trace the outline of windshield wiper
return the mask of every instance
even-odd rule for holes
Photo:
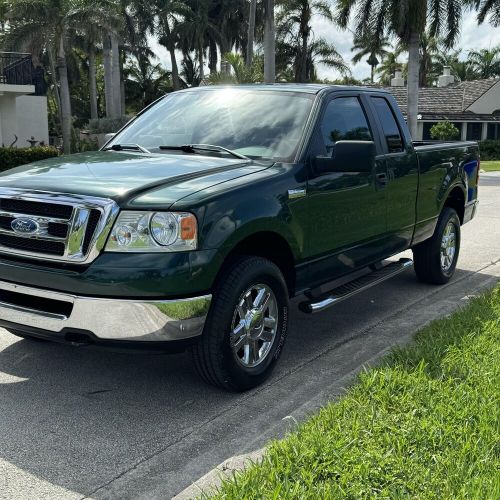
[[[121,151],[130,150],[139,151],[144,153],[151,154],[151,152],[142,146],[138,144],[115,144],[111,146],[104,149],[104,151],[112,150],[115,151]]]
[[[186,144],[188,145],[172,146],[160,146],[159,149],[162,150],[176,150],[185,152],[193,154],[199,151],[216,152],[224,152],[233,156],[237,158],[251,161],[252,160],[248,157],[239,153],[235,152],[221,146],[208,144]]]

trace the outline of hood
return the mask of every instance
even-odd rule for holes
[[[93,196],[113,199],[120,203],[129,202],[138,196],[162,188],[162,204],[168,205],[194,193],[229,180],[263,170],[266,166],[236,159],[227,159],[204,156],[195,156],[179,154],[151,154],[105,151],[52,158],[0,173],[0,187],[4,187]]]

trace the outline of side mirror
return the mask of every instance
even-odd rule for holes
[[[372,141],[338,141],[335,145],[334,151],[332,157],[316,157],[314,160],[314,166],[316,173],[320,174],[334,172],[371,172],[375,163],[376,152],[375,143]]]

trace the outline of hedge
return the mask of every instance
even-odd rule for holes
[[[0,172],[14,168],[18,166],[49,158],[58,156],[59,152],[56,148],[45,146],[41,147],[27,148],[0,148]]]
[[[480,142],[480,149],[481,159],[485,161],[491,161],[500,160],[500,140],[486,140]]]

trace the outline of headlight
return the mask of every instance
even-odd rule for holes
[[[197,249],[197,221],[194,214],[178,212],[156,212],[122,211],[116,221],[112,230],[105,250],[111,252],[176,252],[193,250]]]

